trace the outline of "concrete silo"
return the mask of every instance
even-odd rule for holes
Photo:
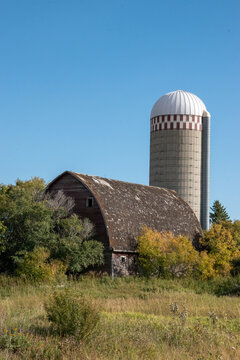
[[[174,190],[191,206],[199,220],[203,229],[209,229],[209,170],[210,148],[210,115],[207,111],[203,102],[195,95],[185,91],[179,90],[167,94],[163,96],[154,104],[151,114],[150,164],[150,185],[155,186],[163,187]]]

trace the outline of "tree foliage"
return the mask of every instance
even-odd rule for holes
[[[202,244],[207,251],[209,258],[213,260],[214,266],[213,265],[215,275],[229,275],[231,270],[232,270],[234,261],[240,258],[240,253],[237,241],[233,237],[231,230],[231,222],[224,222],[218,224],[214,223],[210,229],[204,233],[204,239],[202,240]]]
[[[21,277],[25,279],[29,280],[35,283],[63,279],[66,271],[66,266],[61,261],[57,260],[53,260],[49,261],[50,254],[49,250],[45,249],[46,248],[35,247],[33,251],[25,254],[23,258],[19,259],[18,265],[16,270],[16,274]]]
[[[239,250],[240,248],[240,220],[236,220],[234,221],[226,221],[220,222],[221,225],[230,232],[235,242]]]
[[[141,269],[146,276],[160,276],[164,277],[169,276],[176,277],[190,275],[204,279],[220,276],[225,276],[234,273],[239,273],[238,268],[240,265],[240,250],[238,241],[239,231],[239,223],[224,222],[219,224],[213,224],[210,230],[204,233],[204,239],[200,239],[203,249],[199,253],[193,246],[191,242],[187,237],[181,236],[176,237],[171,233],[167,232],[163,233],[144,227],[141,235],[138,239],[139,263]],[[232,234],[235,234],[235,239]]]
[[[231,219],[230,218],[227,212],[225,207],[219,202],[221,201],[216,200],[215,202],[214,200],[213,206],[209,209],[211,210],[210,215],[210,219],[211,223],[215,223],[218,224],[223,221],[227,221]]]
[[[60,219],[57,223],[57,227],[58,229],[56,237],[51,245],[51,253],[53,258],[68,262],[68,270],[72,273],[78,273],[87,268],[96,264],[103,264],[103,244],[92,239],[93,231],[93,226],[87,218],[82,221],[74,214],[68,218]]]
[[[68,264],[68,270],[74,272],[79,272],[91,265],[103,263],[103,248],[102,244],[93,240],[93,227],[88,220],[83,221],[71,212],[75,202],[70,198],[66,197],[63,192],[58,192],[53,196],[44,194],[45,184],[43,180],[38,178],[34,178],[26,182],[18,180],[15,185],[2,185],[0,188],[0,272],[14,272],[20,262],[28,252],[32,253],[34,249],[41,247],[49,250],[49,259],[58,259]]]
[[[7,228],[6,229],[6,225],[5,227],[1,221],[0,222],[0,243],[2,241],[4,233],[5,233]]]
[[[240,220],[235,220],[232,224],[231,229],[231,233],[233,237],[234,241],[235,240],[238,247],[240,250]]]
[[[41,201],[35,201],[35,197],[44,190],[44,181],[37,178],[25,182],[17,181],[16,186],[12,185],[6,186],[3,185],[0,189],[0,219],[6,228],[5,234],[1,237],[0,252],[0,271],[13,270],[15,262],[18,260],[18,256],[22,257],[26,251],[32,251],[36,245],[43,246],[48,242],[51,234],[51,210]]]
[[[153,276],[184,276],[188,274],[191,274],[194,268],[200,259],[198,251],[194,248],[188,238],[184,236],[179,236],[175,237],[171,232],[159,232],[144,226],[141,236],[138,239],[139,263],[141,268],[147,276]]]

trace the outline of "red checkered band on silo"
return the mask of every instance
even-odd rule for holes
[[[151,132],[166,130],[190,130],[201,131],[202,129],[202,118],[201,116],[193,115],[160,115],[162,116],[157,116],[152,118],[151,121]]]

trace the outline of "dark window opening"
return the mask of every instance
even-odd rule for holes
[[[121,257],[120,260],[121,258],[121,263],[126,263],[126,256],[121,256]]]
[[[93,207],[93,198],[91,197],[89,198],[87,198],[86,205],[88,207]]]

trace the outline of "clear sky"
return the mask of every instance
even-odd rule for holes
[[[174,0],[168,1],[150,0],[0,0],[0,121],[1,125],[0,158],[0,183],[14,183],[17,178],[28,179],[36,175],[49,181],[65,170],[69,170],[127,181],[148,184],[149,166],[149,119],[152,106],[158,98],[168,92],[180,89],[192,92],[201,98],[212,116],[211,141],[211,204],[216,198],[222,202],[233,219],[240,218],[240,72],[240,2],[236,0]]]

